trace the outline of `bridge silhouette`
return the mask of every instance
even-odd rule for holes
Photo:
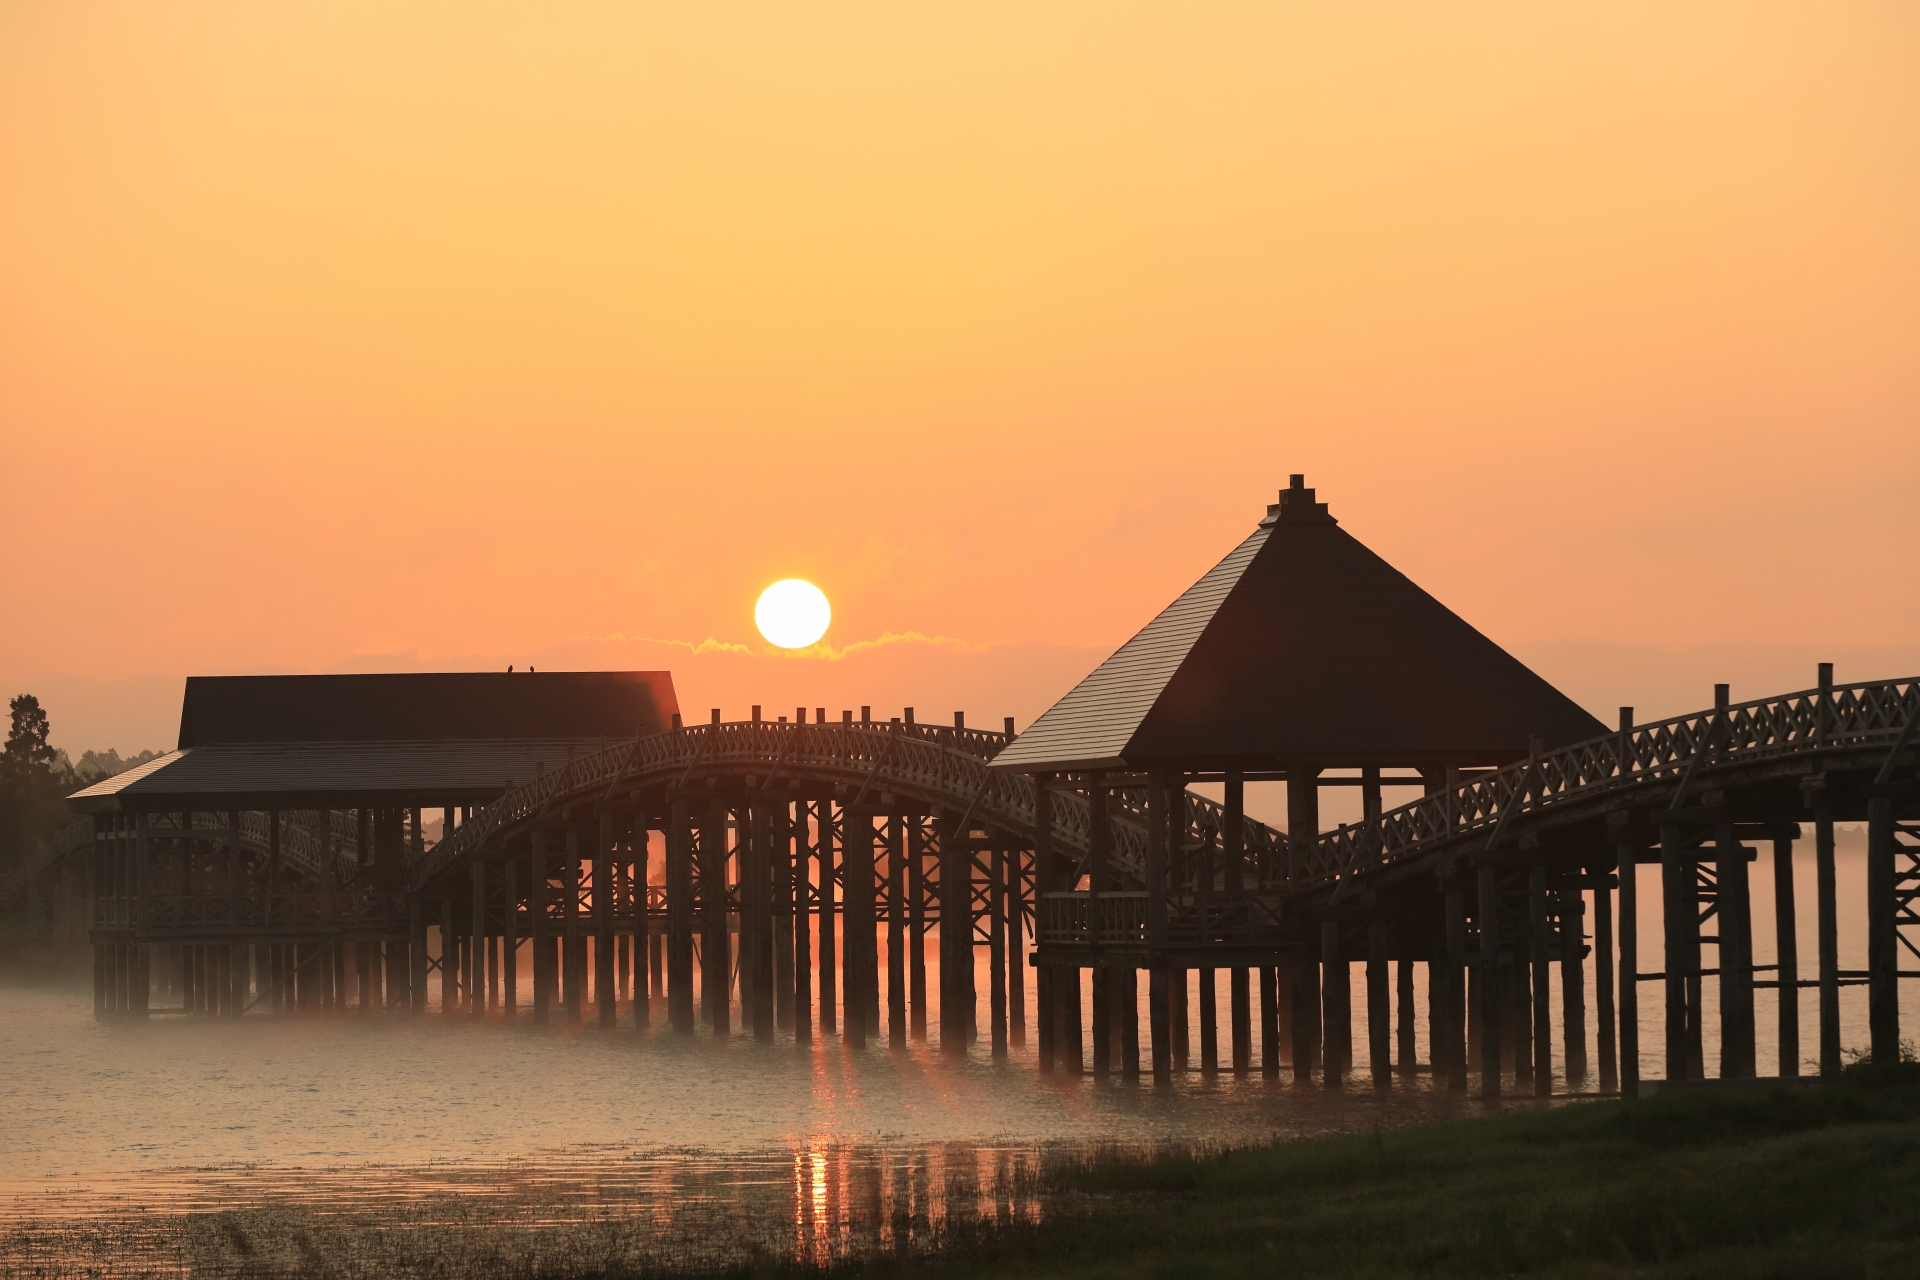
[[[88,817],[2,886],[16,904],[84,865],[98,1012],[144,1017],[156,998],[205,1013],[382,1009],[652,1026],[778,1036],[910,1043],[936,1022],[943,1051],[1005,1054],[1034,1034],[1041,1071],[1163,1078],[1180,1069],[1262,1071],[1338,1088],[1355,1070],[1353,969],[1359,968],[1366,1075],[1375,1089],[1420,1070],[1457,1089],[1552,1091],[1596,1078],[1599,1091],[1638,1091],[1643,1012],[1660,1031],[1668,1082],[1706,1078],[1707,993],[1715,995],[1720,1077],[1755,1077],[1758,992],[1774,992],[1782,1076],[1800,1071],[1800,990],[1815,988],[1820,1070],[1840,1069],[1839,988],[1867,985],[1873,1057],[1899,1056],[1901,955],[1920,955],[1919,678],[1814,687],[1737,705],[1721,685],[1710,708],[1650,724],[1601,726],[1344,535],[1297,477],[1253,536],[1023,735],[844,712],[684,724],[663,676],[304,677],[441,682],[423,703],[429,721],[477,698],[570,707],[567,733],[427,744],[264,741],[240,723],[283,694],[329,709],[347,685],[190,686],[181,752],[75,795]],[[1357,710],[1288,716],[1388,620],[1426,617],[1421,642],[1453,655]],[[1327,564],[1333,586],[1375,575],[1363,599],[1320,610],[1368,632],[1270,662],[1263,598],[1300,590]],[[1867,970],[1840,970],[1834,823],[1868,825]],[[1801,977],[1792,861],[1812,827],[1818,950]],[[1759,843],[1770,849],[1777,965],[1756,966],[1750,881]],[[1247,781],[1286,782],[1290,832],[1244,815]],[[1360,788],[1363,819],[1320,831],[1316,796],[1327,785]],[[1661,937],[1639,937],[1640,902],[1659,893]],[[1450,705],[1423,692],[1446,671],[1465,672]],[[427,839],[428,794],[441,796],[438,839]],[[1395,808],[1380,799],[1394,785],[1421,793]],[[1217,974],[1228,978],[1223,1055]],[[1276,714],[1294,739],[1259,738]],[[1423,1015],[1429,1059],[1414,1060]],[[1224,802],[1189,789],[1220,782]]]

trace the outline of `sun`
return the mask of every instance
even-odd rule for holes
[[[822,591],[811,583],[801,579],[785,579],[772,584],[761,593],[755,608],[755,622],[764,638],[775,646],[788,649],[805,648],[817,642],[827,632],[832,616],[830,603]]]

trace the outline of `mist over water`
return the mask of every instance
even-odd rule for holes
[[[646,1265],[708,1265],[768,1254],[819,1259],[926,1244],[958,1222],[1035,1220],[1052,1202],[1035,1178],[1046,1162],[1107,1150],[1213,1149],[1481,1112],[1482,1103],[1435,1089],[1430,1075],[1397,1078],[1391,1096],[1376,1097],[1366,1077],[1363,967],[1354,968],[1356,1072],[1344,1094],[1260,1077],[1257,1015],[1253,1075],[1184,1073],[1163,1090],[1150,1083],[1038,1074],[1034,1054],[1032,970],[1024,970],[1030,1041],[994,1063],[984,1039],[989,974],[982,949],[976,976],[983,1039],[960,1061],[940,1054],[936,1018],[927,1041],[894,1051],[882,1036],[861,1050],[821,1033],[806,1047],[784,1031],[766,1045],[738,1032],[681,1037],[665,1031],[665,1000],[654,999],[651,1031],[637,1032],[624,1006],[618,1030],[568,1025],[465,1015],[196,1018],[160,1014],[145,1023],[95,1021],[86,989],[0,988],[0,1258],[11,1272],[140,1274],[311,1271],[314,1259],[287,1242],[306,1239],[364,1274]],[[1864,834],[1842,826],[1837,857],[1843,970],[1864,967]],[[1802,976],[1816,976],[1814,866],[1810,838],[1794,849]],[[1772,852],[1763,845],[1752,873],[1756,963],[1774,962]],[[1658,868],[1642,867],[1641,969],[1660,967]],[[1662,1077],[1659,983],[1641,986],[1642,1076]],[[1777,1071],[1776,992],[1757,992],[1760,1072]],[[1865,1043],[1865,988],[1842,988],[1843,1044]],[[1817,1052],[1816,992],[1801,992],[1801,1058],[1809,1075]],[[1416,981],[1418,1058],[1429,1060],[1424,966]],[[1717,1073],[1717,991],[1707,981],[1708,1074]],[[1556,1090],[1591,1093],[1598,1082],[1562,1079],[1556,1001]],[[1198,975],[1190,975],[1190,1043],[1199,1057]],[[1222,1058],[1228,1054],[1227,981],[1217,975]],[[937,947],[929,945],[929,989],[938,991]],[[1597,1032],[1589,962],[1589,1048]]]

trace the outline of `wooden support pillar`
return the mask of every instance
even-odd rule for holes
[[[1083,1020],[1083,988],[1079,966],[1056,968],[1053,981],[1057,984],[1056,998],[1060,1024],[1056,1031],[1056,1067],[1074,1076],[1083,1075],[1086,1070],[1084,1025]]]
[[[789,1030],[794,1026],[795,942],[795,874],[792,804],[784,799],[769,809],[773,886],[774,895],[771,925],[773,945],[773,989],[775,1025],[778,1029]]]
[[[1231,1019],[1231,1047],[1233,1075],[1242,1079],[1249,1073],[1251,1065],[1252,1037],[1250,975],[1246,966],[1236,965],[1229,970],[1229,999]]]
[[[1536,1096],[1551,1096],[1553,1083],[1552,1056],[1552,996],[1550,966],[1550,947],[1552,939],[1551,915],[1545,867],[1537,865],[1530,869],[1528,881],[1529,929],[1529,983],[1532,1000],[1531,1012],[1533,1083]]]
[[[1638,985],[1637,842],[1621,841],[1616,844],[1619,919],[1618,923],[1619,975],[1619,1088],[1623,1097],[1638,1097],[1640,1051]]]
[[[1837,896],[1833,815],[1821,796],[1822,804],[1815,812],[1815,834],[1818,948],[1820,1074],[1824,1077],[1836,1077],[1842,1065],[1839,989]]]
[[[772,822],[766,801],[757,799],[742,815],[747,839],[743,842],[744,856],[741,861],[742,943],[743,1000],[756,1041],[771,1042],[775,1033]]]
[[[1717,825],[1716,832],[1720,988],[1721,1078],[1754,1078],[1757,1069],[1756,1024],[1753,979],[1751,909],[1746,851],[1730,822]]]
[[[1309,952],[1303,947],[1299,960],[1291,967],[1292,1062],[1293,1078],[1296,1084],[1310,1083],[1319,1064],[1322,1014],[1320,968],[1318,957],[1318,938],[1314,937],[1314,951]]]
[[[1375,1091],[1390,1091],[1392,1072],[1391,1017],[1387,928],[1386,921],[1376,916],[1368,924],[1368,956],[1366,968],[1367,1007],[1370,1071]]]
[[[1585,1079],[1588,1073],[1586,1026],[1584,943],[1584,897],[1580,888],[1563,888],[1558,895],[1555,916],[1561,955],[1562,1038],[1565,1077],[1569,1082]]]
[[[1008,1052],[1006,954],[1008,897],[1006,884],[1008,867],[1007,844],[1004,838],[996,837],[991,845],[988,888],[990,981],[989,1006],[991,1056],[997,1060],[1006,1059]]]
[[[1171,1081],[1172,1063],[1168,971],[1163,965],[1157,964],[1149,972],[1149,1032],[1152,1076],[1156,1084],[1165,1084]]]
[[[486,1008],[486,979],[487,933],[485,925],[485,863],[477,856],[472,856],[469,865],[470,895],[469,996],[469,1010],[475,1017],[484,1015]]]
[[[1782,1078],[1797,1077],[1800,1071],[1799,980],[1793,864],[1793,837],[1777,835],[1773,841],[1774,898],[1778,988],[1778,1073]]]
[[[1189,1070],[1192,1063],[1190,985],[1194,971],[1176,967],[1168,969],[1168,1008],[1170,1043],[1173,1071],[1183,1073]]]
[[[1437,1046],[1433,1053],[1435,1069],[1446,1071],[1449,1091],[1462,1092],[1468,1089],[1469,1047],[1466,990],[1468,925],[1465,888],[1462,878],[1456,876],[1445,880],[1443,892],[1443,921],[1444,959],[1442,993],[1444,1016],[1444,1052]]]
[[[1320,929],[1322,978],[1322,1004],[1324,1024],[1322,1081],[1325,1088],[1335,1091],[1343,1087],[1345,1074],[1351,1069],[1352,1054],[1350,966],[1345,958],[1339,923],[1330,919],[1321,921]]]
[[[586,978],[586,934],[580,912],[580,882],[581,852],[578,826],[570,822],[564,833],[565,856],[562,865],[563,923],[562,960],[562,997],[568,1026],[577,1026],[583,1021]]]
[[[646,1031],[651,1023],[651,1006],[650,957],[658,951],[658,937],[654,934],[649,911],[649,889],[651,870],[651,830],[647,809],[643,807],[634,811],[631,845],[631,873],[628,884],[633,925],[633,961],[632,998],[636,1030]]]
[[[905,1048],[909,1039],[909,1013],[907,963],[907,861],[905,823],[901,815],[893,814],[888,817],[886,865],[888,937],[887,947],[888,969],[887,997],[889,1046],[893,1048]]]
[[[1606,874],[1595,875],[1593,951],[1595,966],[1595,1004],[1599,1082],[1601,1091],[1609,1094],[1618,1090],[1613,914],[1612,893]]]
[[[528,897],[531,932],[533,989],[532,998],[532,1015],[534,1023],[544,1025],[550,1016],[553,985],[552,923],[550,911],[550,892],[551,876],[548,863],[546,832],[536,827],[530,832],[531,850],[531,874]]]
[[[1417,1014],[1413,959],[1402,959],[1395,962],[1396,1066],[1403,1075],[1411,1076],[1417,1067]]]
[[[1270,1079],[1278,1076],[1283,1059],[1283,1031],[1282,1027],[1279,971],[1270,965],[1261,965],[1258,970],[1260,991],[1261,1025],[1261,1060],[1263,1076]]]
[[[1047,775],[1038,775],[1033,779],[1034,797],[1033,863],[1035,892],[1034,906],[1036,961],[1044,952],[1044,933],[1048,895],[1056,890],[1056,872],[1052,843],[1051,794],[1047,787]],[[1035,971],[1036,1007],[1038,1038],[1038,1070],[1043,1075],[1052,1075],[1059,1065],[1058,1034],[1061,1020],[1057,995],[1058,978],[1052,966],[1037,965]]]
[[[602,807],[597,814],[598,836],[592,868],[591,902],[593,915],[593,994],[600,1027],[609,1031],[615,1028],[617,1020],[617,993],[614,936],[614,867],[616,859],[614,813],[610,808]]]
[[[1138,969],[1129,966],[1113,969],[1110,987],[1114,1004],[1112,1018],[1117,1034],[1117,1052],[1120,1073],[1126,1079],[1137,1080],[1141,1073],[1138,1006]]]
[[[1218,1071],[1217,998],[1214,968],[1198,969],[1198,983],[1200,1034],[1200,1068],[1203,1074],[1210,1077]]]
[[[1024,1047],[1026,1040],[1027,1010],[1026,973],[1028,968],[1024,926],[1030,904],[1026,888],[1028,877],[1021,871],[1025,851],[1019,843],[1008,845],[1008,870],[1009,876],[1006,924],[1007,935],[1006,974],[1008,1001],[1009,1043],[1014,1048]]]
[[[819,835],[817,846],[819,892],[818,928],[818,957],[820,1026],[825,1033],[834,1033],[838,1025],[837,954],[836,932],[840,890],[832,802],[824,799],[820,804]],[[841,824],[844,834],[846,815],[842,809]]]
[[[875,862],[872,812],[863,808],[845,807],[843,811],[842,882],[845,903],[842,924],[842,970],[844,979],[843,1042],[859,1048],[879,1031],[875,1009],[877,1002],[877,927],[875,913]]]
[[[438,919],[441,1013],[450,1017],[457,1009],[459,1001],[457,959],[458,945],[454,922],[454,899],[450,895],[440,898]]]
[[[1105,1079],[1110,1075],[1113,1055],[1114,1031],[1112,1024],[1113,1002],[1111,991],[1115,972],[1097,964],[1091,969],[1092,1043],[1092,1073],[1096,1079]]]
[[[912,1039],[924,1043],[928,1036],[928,998],[925,945],[927,932],[925,859],[927,855],[926,818],[916,815],[906,825],[906,873],[909,1034]],[[1043,1060],[1042,1071],[1050,1069],[1050,1062]]]
[[[727,1036],[731,1029],[732,944],[727,907],[727,865],[729,860],[728,819],[724,803],[717,795],[710,800],[699,836],[699,867],[701,935],[701,994],[703,1018],[716,1035]]]
[[[1899,951],[1898,920],[1897,840],[1892,799],[1884,795],[1870,797],[1867,807],[1868,837],[1867,864],[1869,1037],[1872,1062],[1892,1065],[1900,1061],[1898,971]]]
[[[1660,826],[1663,907],[1666,1071],[1669,1082],[1692,1079],[1687,980],[1695,967],[1689,964],[1688,931],[1698,934],[1693,865],[1687,858],[1681,829],[1673,824]]]
[[[811,830],[811,805],[804,799],[795,805],[794,842],[793,985],[792,992],[794,1033],[798,1044],[810,1044],[813,1037],[813,950],[812,937],[817,896],[812,887],[810,869],[813,864]]]
[[[680,792],[670,794],[666,849],[665,882],[668,914],[665,955],[670,1027],[678,1034],[691,1034],[695,1028],[693,947],[694,915],[693,842],[689,800]]]
[[[1497,872],[1495,866],[1484,864],[1477,868],[1478,896],[1476,918],[1479,941],[1474,991],[1479,1007],[1479,1065],[1481,1080],[1480,1096],[1489,1099],[1499,1098],[1501,1091],[1501,1043],[1502,1011],[1499,996],[1499,917]]]

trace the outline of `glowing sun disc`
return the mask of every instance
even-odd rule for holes
[[[768,586],[760,596],[755,608],[755,623],[767,641],[778,647],[790,649],[805,648],[817,642],[826,633],[831,621],[831,607],[825,594],[811,583],[800,579],[785,579]]]

